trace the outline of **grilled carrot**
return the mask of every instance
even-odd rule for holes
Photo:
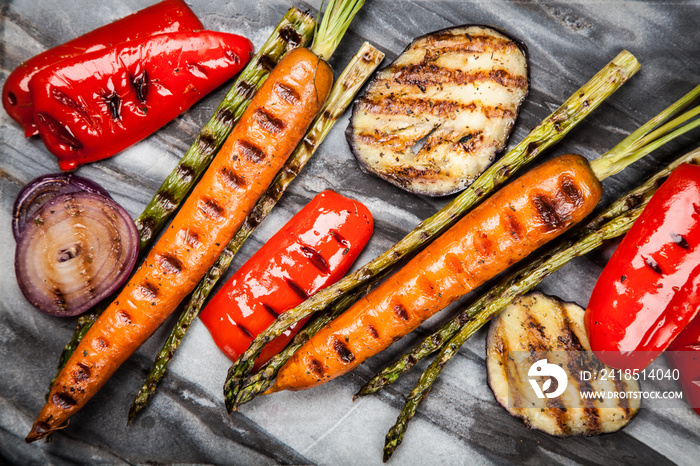
[[[333,82],[333,73],[325,61],[330,57],[353,16],[359,10],[358,1],[336,0],[330,4],[311,49],[299,48],[290,51],[275,68],[258,92],[204,175],[169,227],[154,246],[143,263],[122,291],[92,326],[58,376],[45,404],[26,439],[30,442],[42,438],[60,427],[94,395],[124,361],[140,347],[192,290],[221,253],[301,139],[328,96]]]
[[[590,213],[601,197],[601,186],[584,157],[567,154],[543,164],[504,187],[462,219],[373,292],[367,295],[329,325],[316,334],[280,371],[271,391],[303,389],[317,385],[349,371],[371,356],[385,349],[394,341],[413,330],[426,319],[563,232]]]

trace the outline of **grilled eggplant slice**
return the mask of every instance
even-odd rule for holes
[[[638,381],[619,377],[618,372],[600,363],[591,352],[583,323],[584,309],[572,303],[565,303],[540,293],[531,293],[520,298],[508,307],[492,322],[487,339],[487,364],[489,384],[498,402],[514,416],[522,418],[527,426],[560,437],[579,435],[587,436],[617,431],[626,425],[639,410],[641,397]],[[625,397],[601,399],[584,398],[580,392],[626,393]],[[558,372],[569,379],[559,391]],[[537,384],[544,399],[538,397],[531,379]],[[538,378],[538,373],[555,377]],[[556,385],[545,381],[555,380]],[[590,376],[580,376],[587,371]],[[549,398],[546,393],[557,396]]]
[[[346,134],[350,147],[362,168],[410,192],[434,196],[447,195],[464,189],[489,166],[505,146],[521,105],[529,90],[527,55],[523,45],[491,27],[471,25],[437,31],[414,40],[394,62],[379,72],[353,107],[353,113]]]

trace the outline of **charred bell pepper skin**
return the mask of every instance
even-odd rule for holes
[[[43,141],[50,152],[58,158],[60,169],[70,171],[83,164],[110,157],[154,132],[239,72],[252,55],[253,46],[249,40],[239,35],[206,31],[161,34],[127,42],[94,52],[62,61],[37,73],[31,81],[29,86],[34,109],[34,118]]]
[[[696,316],[676,338],[669,346],[665,356],[672,368],[678,369],[680,378],[680,384],[686,400],[698,415],[700,415],[700,316]]]
[[[585,321],[592,348],[602,362],[615,368],[641,370],[648,366],[688,324],[697,313],[700,305],[700,166],[685,164],[678,167],[658,190],[616,250],[596,283],[586,312]]]
[[[75,39],[47,50],[23,62],[7,77],[2,90],[2,104],[9,116],[19,123],[24,130],[26,138],[38,134],[38,130],[33,119],[33,108],[29,88],[29,82],[39,71],[63,60],[106,48],[115,44],[146,37],[156,34],[181,31],[191,31],[204,29],[201,22],[183,0],[165,0],[130,15],[89,32]]]
[[[373,230],[373,219],[368,209],[360,203],[329,190],[319,193],[242,266],[210,301],[200,316],[219,348],[233,361],[247,349],[252,339],[269,326],[278,315],[295,306],[320,289],[338,280],[345,274],[370,238]],[[256,362],[258,366],[283,349],[306,320],[297,323],[268,345]]]

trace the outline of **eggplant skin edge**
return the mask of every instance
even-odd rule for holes
[[[504,310],[491,322],[486,339],[487,382],[497,402],[513,417],[522,419],[528,429],[537,430],[559,438],[576,437],[586,437],[617,432],[629,424],[639,412],[640,406],[639,400],[626,408],[619,406],[615,408],[591,406],[577,408],[569,407],[563,411],[568,421],[574,422],[579,419],[588,420],[591,424],[582,426],[561,424],[557,425],[555,430],[546,425],[546,411],[552,411],[555,415],[561,415],[560,407],[544,408],[521,408],[509,406],[509,399],[513,391],[510,382],[506,382],[507,391],[511,394],[504,397],[495,384],[504,383],[501,371],[496,372],[495,367],[501,368],[502,364],[497,361],[492,348],[498,344],[496,333],[503,330],[500,325],[500,320],[507,318],[507,313],[525,302],[526,312],[533,306],[533,302],[540,300],[567,309],[564,322],[574,321],[576,327],[583,329],[583,319],[584,309],[572,302],[566,302],[539,292],[532,292],[518,298]],[[584,330],[579,330],[582,347],[594,358]],[[630,391],[640,391],[639,382],[631,380],[626,387]],[[535,327],[520,321],[521,326],[531,333]],[[625,413],[617,419],[612,409]],[[606,390],[599,385],[594,390]],[[601,368],[605,366],[596,359]],[[551,352],[559,349],[550,348]],[[569,329],[574,332],[573,326]]]
[[[420,36],[412,40],[395,60],[377,73],[373,79],[366,85],[362,94],[357,98],[353,104],[350,120],[345,132],[345,136],[351,151],[363,172],[372,174],[402,189],[415,194],[437,197],[450,195],[465,189],[503,153],[517,121],[522,105],[530,92],[529,55],[526,44],[504,30],[495,26],[480,24],[466,24],[437,30]],[[370,164],[356,143],[356,119],[363,104],[373,90],[373,86],[380,76],[390,72],[391,68],[418,42],[426,38],[469,28],[479,28],[491,31],[505,40],[515,45],[522,57],[524,68],[523,76],[518,76],[524,80],[522,95],[517,101],[512,121],[506,125],[505,132],[500,142],[488,160],[481,160],[482,165],[479,170],[462,177],[453,176],[450,182],[453,186],[442,188],[438,186],[439,181],[422,183],[415,181],[415,177],[420,176],[421,172],[430,174],[430,170],[416,168],[408,164],[399,167],[395,170],[376,170]],[[435,164],[430,167],[438,166],[431,171],[440,174],[440,167]],[[386,157],[391,159],[393,152],[390,152]],[[449,157],[459,158],[453,154]],[[464,156],[460,160],[464,163]],[[441,125],[446,121],[442,120]]]

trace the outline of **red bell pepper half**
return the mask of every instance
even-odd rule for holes
[[[641,370],[650,364],[692,320],[700,307],[700,167],[686,164],[678,167],[661,186],[616,250],[596,283],[586,311],[585,322],[592,349],[603,363],[621,369]]]
[[[308,296],[340,279],[348,270],[371,236],[373,229],[373,219],[365,205],[328,190],[317,195],[243,265],[211,300],[199,316],[209,330],[215,342],[228,357],[235,361],[239,355],[247,349],[252,339],[269,326],[277,316],[303,302]],[[256,362],[256,366],[260,366],[276,353],[282,350],[306,321],[300,321],[267,346]]]
[[[249,40],[239,35],[206,31],[161,34],[121,43],[111,47],[62,61],[38,72],[30,82],[31,99],[34,105],[34,118],[43,141],[50,152],[58,158],[60,168],[65,171],[72,170],[82,164],[106,158],[117,153],[154,132],[240,71],[252,54],[253,47]]]
[[[694,410],[700,415],[700,315],[694,318],[669,346],[665,355],[667,360],[672,368],[678,369],[680,378],[680,383],[687,401]]]
[[[23,127],[26,138],[39,133],[33,119],[33,108],[29,88],[29,82],[35,74],[45,68],[63,60],[105,48],[118,43],[168,32],[202,30],[203,25],[183,0],[165,0],[85,34],[68,42],[45,51],[20,64],[7,78],[2,88],[2,103],[7,113]]]

